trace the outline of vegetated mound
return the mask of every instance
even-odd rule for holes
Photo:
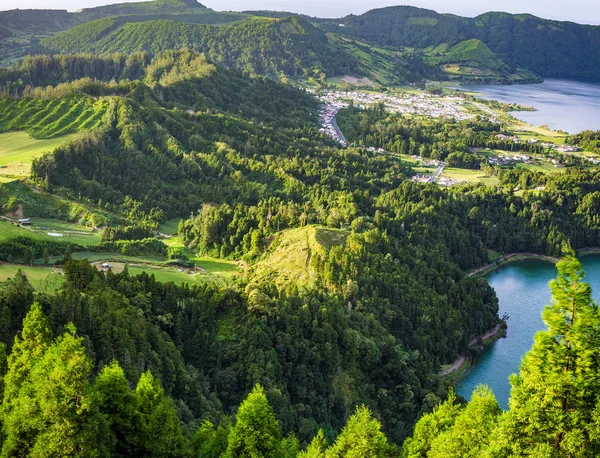
[[[332,45],[324,32],[303,19],[296,17],[277,19],[252,18],[232,25],[219,27],[182,22],[178,20],[159,20],[139,22],[129,22],[127,16],[94,21],[58,34],[43,41],[44,46],[55,52],[125,52],[146,51],[154,54],[162,51],[185,47],[205,53],[210,60],[222,66],[234,68],[250,74],[258,74],[278,78],[283,74],[293,77],[311,75],[315,69],[324,72],[328,75],[354,73],[357,59]]]
[[[542,82],[534,73],[522,68],[515,68],[504,61],[498,56],[484,43],[477,39],[470,39],[457,44],[449,49],[446,53],[442,53],[439,58],[434,58],[429,61],[436,62],[441,65],[443,70],[452,78],[453,76],[464,80],[479,80],[487,82],[501,81],[520,82]]]
[[[456,62],[478,62],[490,68],[501,68],[504,64],[484,43],[477,39],[471,39],[462,42],[450,48],[447,59]]]
[[[333,246],[340,246],[344,244],[349,232],[347,231],[310,225],[305,227],[282,231],[275,235],[264,257],[251,267],[251,274],[252,282],[249,287],[251,290],[253,283],[273,283],[279,287],[285,287],[293,284],[299,287],[311,288],[316,286],[319,278],[320,261]]]

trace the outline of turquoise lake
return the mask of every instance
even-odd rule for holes
[[[556,276],[556,270],[553,263],[536,260],[525,260],[508,264],[485,275],[489,283],[495,290],[499,300],[499,316],[509,314],[507,336],[493,344],[479,359],[476,365],[457,389],[458,393],[469,399],[474,388],[481,383],[492,388],[501,406],[507,410],[510,387],[508,378],[511,373],[518,373],[522,356],[532,347],[534,334],[545,327],[541,315],[544,306],[550,302],[549,281]],[[594,299],[600,302],[600,255],[593,254],[580,258],[586,274],[585,280],[592,286]]]

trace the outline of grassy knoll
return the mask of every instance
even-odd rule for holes
[[[316,259],[315,254],[323,253],[327,251],[333,246],[344,244],[348,233],[347,231],[311,226],[286,230],[276,235],[264,258],[251,267],[255,274],[254,282],[272,281],[279,286],[292,282],[299,286],[312,286],[317,278],[317,273],[311,261]]]
[[[0,264],[0,283],[14,277],[16,273],[20,270],[26,275],[29,281],[36,290],[46,292],[57,290],[62,285],[64,278],[62,275],[62,269],[53,267],[36,267],[8,264],[4,264]]]
[[[29,134],[22,131],[10,132],[0,133],[0,167],[0,176],[23,177],[28,177],[31,172],[31,164],[33,159],[51,151],[74,138],[74,134],[60,136],[49,139],[40,140],[31,138]]]

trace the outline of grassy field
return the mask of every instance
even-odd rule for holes
[[[0,133],[0,166],[0,175],[15,177],[26,177],[30,175],[31,171],[31,164],[33,159],[51,151],[75,137],[74,134],[61,136],[42,140],[32,139],[27,132],[17,131],[19,132],[12,132]]]
[[[179,222],[182,220],[179,218],[176,219],[169,220],[159,226],[158,230],[166,234],[173,235],[177,234]]]
[[[157,280],[163,282],[172,281],[177,284],[189,283],[194,284],[213,282],[220,284],[224,284],[232,279],[238,271],[238,265],[234,262],[205,257],[189,257],[196,264],[196,270],[190,273],[188,268],[181,269],[175,266],[166,266],[164,258],[156,256],[128,256],[115,253],[75,252],[71,255],[75,259],[86,259],[95,265],[100,266],[104,263],[109,263],[115,273],[121,272],[127,264],[130,273],[135,275],[145,272],[149,274],[154,274]]]
[[[31,218],[31,226],[23,227],[0,220],[0,240],[6,240],[20,236],[24,236],[39,240],[49,240],[69,242],[84,246],[95,245],[101,241],[101,232],[92,230],[76,224],[54,219],[42,218]],[[49,236],[48,233],[53,233],[62,234],[62,236]]]
[[[34,267],[9,264],[0,264],[0,283],[14,277],[18,270],[22,270],[34,288],[39,291],[48,292],[56,290],[62,285],[64,278],[62,275],[62,269],[53,267]]]
[[[479,182],[491,186],[497,185],[499,182],[498,177],[486,177],[481,170],[472,170],[446,167],[443,172],[441,176],[457,180],[468,182]]]

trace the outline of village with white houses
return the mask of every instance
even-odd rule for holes
[[[319,97],[322,104],[319,113],[321,132],[336,140],[345,147],[348,143],[336,123],[336,116],[339,110],[352,105],[363,110],[382,103],[387,111],[412,116],[421,116],[435,118],[452,118],[457,121],[468,120],[485,113],[491,123],[499,123],[498,114],[485,104],[453,95],[441,95],[426,93],[385,93],[345,90],[324,90]],[[518,163],[530,164],[534,161],[546,161],[558,168],[563,167],[562,162],[555,158],[523,153],[511,153],[486,154],[488,163],[493,166],[509,166]],[[419,182],[435,182],[444,187],[462,182],[442,175],[445,164],[437,160],[412,156],[412,159],[426,167],[437,167],[434,174],[416,174],[412,179]],[[538,144],[549,151],[560,153],[575,153],[579,151],[578,147],[565,144],[557,144],[549,142],[538,142],[537,138],[521,139],[516,135],[496,134],[496,140],[525,145]],[[389,153],[383,149],[370,147],[365,149],[370,152]],[[585,157],[593,165],[599,165],[599,159],[595,157]],[[470,148],[475,153],[487,153],[484,148]]]

